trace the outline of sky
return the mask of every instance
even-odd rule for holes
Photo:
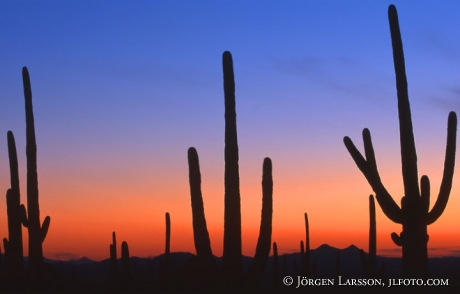
[[[116,231],[118,244],[127,240],[131,256],[150,257],[163,253],[165,245],[165,212],[171,214],[171,250],[194,252],[190,192],[188,184],[187,148],[194,146],[199,154],[205,212],[213,253],[221,257],[223,249],[224,180],[224,108],[222,70],[222,53],[227,50],[232,53],[234,62],[241,193],[243,255],[254,256],[260,223],[262,162],[265,156],[273,160],[274,202],[272,241],[277,241],[279,254],[297,252],[305,235],[303,215],[309,213],[311,248],[326,244],[342,249],[353,244],[368,251],[368,196],[374,193],[343,145],[343,137],[349,135],[359,149],[363,150],[361,131],[366,127],[370,129],[382,182],[398,204],[403,194],[396,93],[387,10],[389,4],[395,4],[400,18],[420,176],[426,174],[431,180],[432,206],[439,191],[444,161],[448,112],[460,110],[460,88],[458,70],[460,64],[459,5],[454,1],[309,1],[223,1],[94,1],[0,1],[0,192],[10,188],[6,132],[13,130],[18,148],[22,203],[26,203],[25,118],[21,69],[27,65],[31,79],[38,151],[38,169],[41,219],[49,215],[52,221],[42,249],[46,258],[65,260],[86,256],[97,261],[108,258],[112,232]],[[449,203],[442,216],[429,227],[429,256],[460,255],[460,233],[459,228],[460,188],[456,171]],[[377,254],[400,257],[402,249],[391,242],[390,233],[402,231],[401,225],[390,222],[377,205]],[[7,237],[6,201],[0,201],[0,237]],[[28,255],[27,231],[23,228],[24,255]]]

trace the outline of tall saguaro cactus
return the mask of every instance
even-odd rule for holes
[[[36,278],[40,278],[43,267],[43,253],[42,244],[47,234],[50,222],[50,217],[46,216],[42,225],[40,222],[39,199],[37,167],[37,150],[35,133],[34,118],[32,100],[32,94],[29,75],[27,68],[23,67],[22,71],[25,101],[26,123],[26,145],[27,167],[27,200],[29,247],[29,268],[32,272],[32,276]]]
[[[27,227],[26,213],[24,205],[20,204],[20,191],[19,184],[18,161],[14,136],[12,132],[8,131],[7,136],[10,171],[10,176],[11,188],[7,190],[6,201],[7,199],[7,205],[8,227],[9,239],[3,238],[4,245],[7,262],[8,270],[13,276],[17,276],[23,269],[23,254],[22,231],[22,223]]]
[[[233,66],[233,61],[230,52],[227,51],[223,53],[223,72],[224,88],[225,110],[225,172],[224,176],[225,190],[224,227],[223,270],[228,278],[236,283],[241,279],[242,265],[241,215],[240,204],[238,150],[236,121],[235,98],[235,88]]]
[[[224,243],[222,272],[227,286],[237,288],[241,285],[243,273],[242,262],[241,218],[239,185],[238,152],[236,124],[235,97],[235,88],[232,56],[227,50],[223,55],[223,62],[225,105],[225,204],[224,227]],[[201,176],[197,151],[192,146],[188,151],[189,175],[193,222],[194,238],[197,256],[203,266],[208,269],[215,267],[204,212],[201,188]],[[270,250],[271,242],[273,205],[272,200],[273,189],[272,170],[272,163],[270,158],[265,158],[263,164],[262,187],[263,194],[260,231],[255,256],[249,270],[248,277],[250,281],[256,281],[262,273],[267,261]]]
[[[403,50],[396,7],[391,4],[388,10],[393,52],[398,102],[402,171],[404,187],[404,195],[401,200],[401,208],[397,205],[382,183],[378,172],[369,129],[363,129],[363,137],[365,153],[365,158],[356,148],[350,138],[344,137],[344,143],[350,154],[376,194],[376,198],[385,215],[391,220],[396,223],[402,224],[402,231],[400,235],[392,232],[392,239],[398,246],[402,246],[403,276],[411,278],[426,277],[428,265],[427,245],[428,241],[427,226],[435,222],[442,214],[447,204],[452,185],[455,161],[456,138],[457,118],[455,112],[450,112],[448,117],[447,140],[443,176],[439,194],[435,204],[430,212],[430,184],[427,176],[421,176],[420,190],[418,183],[417,159],[412,124],[410,106],[408,96]]]

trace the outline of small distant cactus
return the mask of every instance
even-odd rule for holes
[[[360,258],[362,267],[366,278],[374,278],[376,275],[376,221],[375,204],[373,195],[369,195],[369,213],[370,217],[369,232],[369,258],[366,262],[365,252],[361,249],[360,252]]]
[[[130,258],[128,244],[126,241],[123,241],[121,245],[121,263],[122,269],[121,273],[122,281],[124,285],[128,285],[130,281]]]
[[[170,246],[171,230],[170,215],[167,211],[165,214],[166,231],[165,252],[165,267],[166,275],[169,271],[170,263]]]
[[[166,236],[165,241],[165,245],[164,262],[161,263],[160,270],[160,274],[161,288],[163,291],[167,291],[167,289],[171,286],[170,283],[170,244],[171,230],[170,215],[167,211],[165,214]]]
[[[457,118],[455,112],[450,112],[448,117],[447,140],[443,176],[439,194],[436,202],[430,212],[430,184],[427,176],[422,176],[420,182],[420,189],[418,182],[417,157],[414,138],[408,94],[403,49],[397,12],[394,5],[390,5],[388,11],[392,43],[398,103],[402,171],[404,188],[404,195],[401,200],[401,208],[395,202],[382,183],[378,171],[370,133],[368,129],[363,129],[363,137],[365,153],[365,157],[359,152],[349,137],[344,137],[344,143],[350,154],[376,194],[376,198],[385,215],[394,222],[402,225],[402,231],[400,235],[392,233],[391,237],[396,245],[402,246],[402,270],[404,278],[423,278],[428,276],[428,262],[427,245],[428,241],[427,226],[435,222],[442,214],[447,204],[452,185],[455,162]]]
[[[114,282],[117,278],[117,261],[118,263],[117,255],[116,234],[114,231],[112,234],[112,244],[110,244],[110,257],[111,273],[111,277]]]
[[[301,254],[301,261],[302,275],[307,277],[310,276],[310,246],[309,227],[308,217],[307,213],[304,213],[305,225],[306,235],[305,250],[304,254]]]

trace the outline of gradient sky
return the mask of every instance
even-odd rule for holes
[[[262,161],[267,156],[273,160],[274,191],[273,240],[277,242],[280,254],[299,251],[299,243],[305,236],[303,213],[308,212],[312,249],[324,243],[340,248],[354,244],[367,250],[368,226],[368,197],[372,190],[346,150],[342,140],[347,134],[362,151],[361,130],[366,127],[370,128],[382,181],[398,204],[403,192],[400,164],[396,91],[387,10],[389,4],[394,3],[398,10],[403,41],[420,175],[427,174],[431,181],[432,206],[438,194],[444,160],[448,111],[460,111],[458,69],[460,65],[460,5],[453,1],[241,1],[224,1],[95,1],[0,1],[0,191],[6,192],[9,182],[6,132],[11,129],[15,134],[19,157],[22,203],[26,203],[25,148],[25,120],[21,68],[27,65],[31,78],[36,127],[41,218],[51,215],[51,225],[43,246],[45,257],[64,260],[85,256],[97,260],[108,259],[112,231],[116,231],[118,242],[128,241],[131,256],[156,256],[164,251],[165,234],[164,213],[170,212],[172,226],[171,251],[194,251],[186,150],[192,146],[197,148],[200,160],[205,211],[213,252],[220,257],[223,243],[224,107],[221,57],[225,50],[232,51],[234,62],[240,164],[243,254],[254,256],[260,220]],[[430,256],[460,255],[460,237],[459,226],[460,190],[458,164],[451,196],[444,215],[428,228]],[[390,232],[401,232],[401,227],[387,219],[377,206],[378,255],[399,256],[402,250],[391,242]],[[0,237],[7,237],[6,201],[0,201]],[[27,256],[27,231],[23,230],[25,250]]]

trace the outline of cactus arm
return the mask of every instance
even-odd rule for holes
[[[448,120],[448,130],[444,168],[443,176],[438,197],[436,202],[432,209],[428,214],[427,219],[427,225],[431,224],[437,220],[443,212],[447,204],[452,185],[453,176],[454,172],[455,161],[456,141],[457,119],[455,112],[450,112]]]
[[[421,182],[421,198],[422,210],[424,214],[427,214],[429,210],[430,202],[430,185],[429,178],[425,175],[423,175],[420,182]]]
[[[391,238],[393,241],[397,246],[401,246],[403,245],[402,240],[402,239],[398,234],[393,232],[392,234],[391,232]]]
[[[363,130],[363,141],[364,141],[366,160],[362,155],[349,137],[344,137],[344,144],[358,167],[361,171],[376,194],[376,198],[384,213],[389,219],[396,223],[402,223],[402,215],[401,210],[383,185],[379,176],[370,134],[369,130],[367,128]]]
[[[22,203],[19,208],[20,212],[21,221],[23,225],[23,226],[27,228],[29,223],[27,217],[26,209],[24,205]]]
[[[398,102],[398,104],[401,151],[402,171],[405,196],[412,197],[420,196],[419,188],[418,184],[417,159],[411,116],[410,105],[408,95],[408,91],[403,50],[398,18],[397,12],[394,5],[390,5],[388,11],[389,20],[392,43],[394,64],[396,79],[396,83]]]
[[[194,240],[195,247],[197,256],[209,259],[213,259],[213,258],[209,235],[207,228],[201,189],[201,178],[198,153],[195,148],[192,147],[188,149],[189,178],[190,190],[191,195],[192,217]]]
[[[14,136],[12,132],[8,131],[7,133],[8,151],[9,159],[11,188],[16,194],[17,192],[19,196],[19,181],[18,162],[17,157],[16,146]],[[19,205],[20,201],[18,196],[17,204]]]
[[[5,254],[7,254],[7,253],[9,249],[9,242],[7,238],[3,238],[3,242]]]
[[[271,244],[272,226],[273,204],[273,190],[272,167],[272,163],[270,158],[265,158],[263,164],[262,187],[263,194],[262,201],[261,221],[259,235],[255,255],[249,270],[249,275],[253,274],[256,279],[259,279],[264,270],[269,256]]]
[[[50,217],[48,216],[46,216],[44,220],[40,230],[41,236],[41,242],[44,242],[44,240],[47,234],[49,228],[50,222]]]

